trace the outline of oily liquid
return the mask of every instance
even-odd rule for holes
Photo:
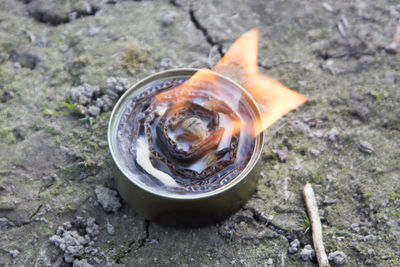
[[[161,119],[168,111],[174,103],[173,101],[157,105],[152,109],[151,104],[156,94],[170,90],[183,83],[186,79],[167,79],[156,83],[143,93],[131,99],[129,104],[123,112],[119,122],[117,136],[120,151],[124,159],[125,164],[131,173],[132,177],[153,190],[181,194],[198,194],[214,190],[229,183],[244,169],[253,153],[255,141],[253,128],[254,116],[247,105],[242,100],[240,88],[226,88],[229,92],[223,96],[206,89],[198,89],[190,99],[190,103],[203,106],[213,98],[225,102],[242,122],[242,126],[237,134],[238,141],[233,152],[231,145],[234,128],[230,117],[222,112],[216,112],[218,119],[217,128],[224,128],[223,134],[217,146],[194,161],[184,162],[172,157],[165,145],[159,140],[156,129]],[[167,132],[168,137],[176,144],[176,148],[189,153],[192,141],[181,137],[184,132],[180,126],[181,121],[176,128],[168,127]],[[150,121],[151,135],[146,132],[144,125],[146,118]],[[198,116],[206,126],[210,126],[210,118]],[[189,170],[191,174],[187,176],[176,170]],[[224,167],[216,167],[217,171],[210,170],[216,164]],[[149,156],[149,160],[138,159],[145,155]],[[153,157],[154,153],[158,153],[161,158]],[[170,84],[174,85],[166,89]],[[154,119],[149,120],[149,116]]]

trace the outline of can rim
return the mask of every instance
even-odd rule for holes
[[[207,198],[213,196],[219,195],[235,186],[245,179],[259,160],[263,146],[264,140],[263,132],[256,136],[254,151],[244,169],[234,178],[228,183],[214,190],[202,193],[190,194],[184,194],[170,193],[165,191],[155,190],[150,187],[138,182],[133,178],[129,174],[117,159],[112,136],[112,127],[116,118],[116,113],[119,111],[120,107],[124,102],[134,91],[155,80],[155,78],[161,79],[168,76],[177,75],[183,75],[182,72],[186,72],[193,75],[201,69],[189,68],[175,68],[164,71],[158,72],[144,78],[133,85],[121,96],[115,105],[110,116],[107,134],[108,145],[113,161],[121,173],[131,182],[146,192],[165,198],[179,200],[191,200]],[[241,89],[246,96],[246,100],[250,102],[252,112],[254,112],[256,117],[262,118],[261,112],[256,102],[250,93],[246,89],[230,78],[211,70],[202,69],[202,71],[209,71],[223,79],[224,79]]]

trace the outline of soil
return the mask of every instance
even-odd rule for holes
[[[400,104],[400,55],[399,30],[400,7],[394,0],[324,1],[311,0],[287,1],[236,0],[232,1],[169,1],[1,0],[0,8],[0,266],[69,266],[160,266],[317,266],[309,245],[313,245],[304,213],[306,208],[300,191],[306,182],[312,183],[319,205],[326,251],[342,257],[331,262],[351,266],[398,266],[400,259]],[[114,81],[125,78],[132,84],[157,71],[177,67],[212,67],[236,38],[254,27],[260,27],[259,64],[262,72],[308,97],[308,103],[280,120],[265,131],[265,143],[257,192],[240,211],[217,225],[193,229],[179,229],[160,226],[145,220],[117,196],[106,137],[110,108],[121,92],[110,90],[109,78]],[[87,247],[76,254],[60,245],[69,243],[56,229],[78,219],[99,227]],[[85,105],[69,105],[70,89],[79,87],[98,88]],[[83,239],[86,230],[76,227],[72,236]],[[300,244],[289,251],[296,238]],[[104,204],[107,199],[113,202],[112,208]]]

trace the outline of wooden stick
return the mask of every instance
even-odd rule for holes
[[[320,219],[319,214],[318,207],[314,192],[312,188],[311,184],[307,183],[303,189],[303,194],[311,224],[312,232],[312,236],[314,248],[315,249],[319,265],[319,267],[330,267],[328,259],[325,250],[322,237],[322,228]]]

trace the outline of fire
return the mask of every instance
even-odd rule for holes
[[[259,134],[284,115],[300,106],[306,102],[307,98],[301,94],[291,90],[275,80],[260,73],[258,69],[257,60],[258,49],[259,29],[257,28],[244,34],[236,40],[225,55],[211,70],[230,78],[235,81],[248,91],[257,103],[263,117],[256,122],[255,129],[256,127],[255,136]],[[158,94],[155,98],[156,102],[174,98],[177,106],[185,105],[193,90],[200,88],[206,88],[213,91],[217,94],[221,94],[223,90],[219,90],[217,84],[218,76],[209,71],[200,70],[186,82],[173,90]],[[234,120],[234,133],[247,123],[239,120]]]
[[[257,103],[262,113],[262,120],[256,123],[257,133],[260,133],[284,115],[302,105],[307,101],[306,97],[289,89],[280,83],[262,74],[258,71],[257,60],[258,49],[259,29],[257,28],[246,33],[237,39],[222,59],[214,66],[212,70],[231,78],[244,87],[253,97]]]

